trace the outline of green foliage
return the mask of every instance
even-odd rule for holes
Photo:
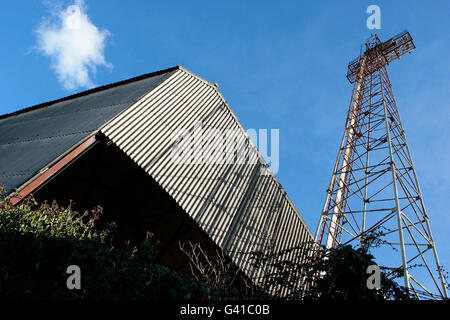
[[[406,291],[394,281],[388,278],[381,268],[381,289],[368,289],[367,284],[367,268],[371,265],[376,265],[374,258],[370,253],[372,243],[368,241],[363,247],[354,248],[350,245],[340,246],[328,250],[323,247],[317,248],[311,243],[282,251],[278,253],[265,254],[257,251],[252,254],[253,264],[256,268],[263,270],[261,278],[256,279],[262,291],[269,292],[274,299],[333,300],[362,300],[366,301],[383,300],[406,300],[411,299]]]
[[[365,247],[354,248],[349,245],[342,245],[330,250],[324,248],[320,248],[310,267],[311,273],[321,275],[314,278],[311,285],[304,298],[312,300],[363,300],[367,301],[391,299],[398,300],[405,300],[409,299],[408,294],[395,282],[387,277],[383,270],[381,273],[381,285],[380,289],[368,289],[366,282],[369,276],[366,272],[369,265],[376,265],[374,258]]]
[[[149,238],[136,246],[127,243],[119,247],[113,246],[112,235],[112,224],[105,230],[95,230],[94,224],[100,213],[100,208],[80,216],[73,212],[70,207],[62,209],[56,205],[39,205],[32,200],[28,200],[15,207],[4,201],[0,206],[0,296],[12,298],[47,299],[166,299],[201,299],[207,291],[205,287],[191,278],[185,278],[167,268],[154,263],[156,251]],[[66,272],[68,265],[78,265],[81,269],[81,289],[68,290],[65,282],[69,276]]]

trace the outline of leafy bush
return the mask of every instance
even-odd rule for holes
[[[365,247],[360,247],[354,248],[350,245],[341,245],[337,247],[329,250],[321,248],[313,265],[314,271],[322,276],[315,278],[313,284],[310,289],[306,292],[305,299],[316,300],[364,300],[366,301],[391,299],[396,300],[409,300],[410,298],[407,292],[395,282],[387,277],[385,272],[381,269],[380,276],[380,289],[369,289],[366,284],[368,276],[366,272],[369,265],[376,265],[374,258]]]
[[[371,243],[355,248],[350,245],[342,245],[329,249],[322,247],[318,248],[310,242],[297,247],[284,250],[280,252],[267,254],[260,252],[252,252],[252,258],[254,267],[263,271],[261,277],[257,281],[264,292],[270,292],[273,299],[334,300],[362,300],[366,301],[381,300],[407,300],[412,299],[407,291],[387,276],[380,266],[380,289],[368,289],[367,284],[367,268],[372,265],[376,265],[374,257],[370,252]]]
[[[31,198],[14,207],[0,198],[0,296],[12,298],[47,299],[166,299],[202,299],[208,291],[204,286],[191,278],[183,277],[167,268],[154,263],[156,251],[149,238],[136,246],[126,243],[121,246],[114,246],[112,236],[113,224],[104,230],[96,230],[94,226],[96,220],[101,212],[101,207],[80,216],[69,208],[62,208],[56,205],[38,205]],[[68,290],[65,282],[69,276],[66,272],[69,265],[78,265],[81,270],[81,289]]]

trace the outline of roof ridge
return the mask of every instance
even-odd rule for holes
[[[0,115],[0,120],[3,119],[20,114],[39,109],[49,106],[53,104],[87,95],[119,86],[130,83],[146,79],[155,76],[163,74],[180,69],[182,67],[178,65],[177,66],[145,74],[138,76],[104,85],[83,91],[64,97],[42,103],[29,107],[24,108],[13,112]]]

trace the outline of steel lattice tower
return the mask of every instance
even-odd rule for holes
[[[389,63],[412,51],[415,47],[409,32],[405,31],[383,43],[374,34],[367,40],[365,50],[355,59],[349,63],[347,77],[353,85],[353,89],[343,136],[319,224],[315,236],[317,244],[330,248],[342,244],[364,242],[365,235],[374,230],[382,230],[384,235],[375,255],[383,259],[381,264],[391,269],[390,277],[400,273],[404,280],[403,285],[420,298],[420,292],[424,292],[435,298],[447,298],[445,283],[431,231],[419,184],[386,68]]]

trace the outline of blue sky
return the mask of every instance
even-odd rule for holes
[[[366,8],[373,3],[381,7],[381,28],[377,33],[383,41],[405,29],[409,30],[417,47],[415,51],[388,67],[389,73],[431,221],[432,228],[442,264],[450,269],[449,234],[450,218],[447,201],[450,191],[450,105],[450,65],[449,61],[450,43],[450,2],[445,1],[225,1],[85,1],[90,20],[100,29],[109,31],[105,41],[104,57],[109,66],[99,66],[91,79],[95,86],[109,83],[177,65],[181,65],[211,82],[216,82],[245,128],[278,128],[280,132],[280,169],[277,176],[313,232],[317,225],[341,137],[352,88],[345,76],[348,62],[358,55],[360,46],[373,31],[366,28]],[[51,60],[37,50],[37,31],[44,18],[51,15],[53,1],[12,1],[3,3],[0,13],[0,35],[3,44],[0,53],[2,76],[0,80],[1,114],[65,96],[85,88],[67,90],[50,67]],[[73,3],[60,1],[62,7]]]

